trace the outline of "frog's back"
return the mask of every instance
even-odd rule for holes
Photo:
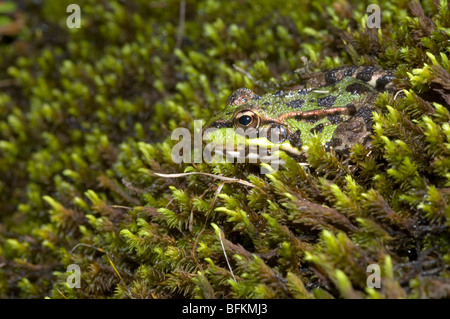
[[[393,89],[392,82],[395,77],[392,72],[373,66],[346,66],[338,68],[312,73],[304,77],[308,79],[306,87],[311,88],[316,88],[333,85],[337,83],[346,77],[351,77],[357,79],[370,85],[380,92]]]

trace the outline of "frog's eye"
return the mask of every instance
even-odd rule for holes
[[[243,111],[236,114],[234,122],[236,127],[241,128],[258,128],[260,120],[259,116],[253,112],[251,111]]]

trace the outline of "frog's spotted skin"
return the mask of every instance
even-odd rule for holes
[[[257,129],[259,133],[266,133],[260,136],[268,136],[264,140],[244,138],[239,136],[239,130],[235,130],[235,137],[240,140],[244,139],[247,146],[252,143],[261,143],[266,146],[275,145],[292,156],[304,155],[305,146],[314,135],[318,135],[321,142],[327,150],[333,148],[339,155],[347,155],[351,147],[357,143],[370,147],[372,122],[372,113],[375,109],[374,102],[378,95],[378,90],[388,89],[393,76],[391,73],[371,67],[345,67],[319,73],[309,80],[307,89],[280,91],[259,96],[246,88],[238,89],[228,98],[225,109],[212,118],[207,124],[207,128],[217,128],[204,137],[208,141],[222,145],[225,140],[230,141],[230,134],[228,128]],[[270,136],[280,136],[275,140]]]
[[[392,81],[395,77],[391,72],[371,66],[351,66],[349,67],[342,67],[326,71],[327,72],[319,72],[306,76],[311,79],[307,82],[307,87],[321,87],[335,84],[345,77],[352,77],[367,83],[374,87],[379,92],[392,89]]]

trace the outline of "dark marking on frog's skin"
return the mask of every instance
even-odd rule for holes
[[[369,82],[372,78],[373,75],[376,70],[374,67],[371,67],[369,66],[358,72],[355,77],[360,80],[364,81],[365,82]]]
[[[274,93],[273,94],[274,97],[279,97],[284,95],[284,91],[280,90]]]
[[[356,71],[358,67],[354,66],[350,66],[352,67],[348,67],[344,69],[344,76],[349,76],[347,77],[353,76],[354,72]]]
[[[308,123],[312,123],[312,124],[316,123],[320,119],[318,115],[312,115],[306,118],[302,117],[303,116],[298,116],[298,118],[296,117],[297,120],[301,120],[303,119],[307,121]]]
[[[370,92],[370,89],[363,85],[359,83],[356,83],[349,85],[346,87],[346,91],[354,95],[358,95],[368,93],[366,92]]]
[[[343,120],[341,116],[339,115],[330,115],[332,116],[328,116],[327,118],[330,122],[331,124],[336,125],[342,122],[343,122]]]
[[[388,86],[386,85],[390,84],[395,77],[394,76],[392,73],[388,72],[388,73],[381,76],[381,77],[376,80],[376,84],[375,88],[379,91],[385,90],[384,89]]]
[[[373,123],[372,117],[374,109],[372,108],[366,107],[362,107],[356,112],[354,116],[357,117],[361,117],[364,121],[366,125],[367,126],[371,126]]]
[[[348,104],[344,107],[347,109],[348,114],[352,116],[356,113],[357,109],[355,105],[353,104]]]
[[[266,102],[263,104],[268,106],[272,104],[269,102]]]
[[[317,105],[321,107],[324,107],[329,108],[333,106],[337,98],[334,96],[330,95],[322,98],[318,98],[317,101]]]
[[[306,95],[311,92],[311,89],[307,88],[309,89],[304,89],[298,90],[297,94],[298,93],[300,95]]]
[[[335,69],[330,71],[325,74],[325,84],[323,85],[328,86],[336,83],[341,79],[336,78],[336,74],[337,70]]]
[[[301,108],[303,104],[305,101],[302,99],[297,99],[299,100],[295,100],[287,102],[286,105],[290,107],[297,108]]]
[[[336,138],[336,137],[332,139],[334,147],[337,148],[342,145],[342,140],[340,138]]]
[[[290,131],[289,134],[288,138],[292,146],[298,148],[296,149],[301,149],[301,148],[303,144],[301,137],[301,131],[299,130],[296,131],[292,133]]]
[[[317,133],[321,133],[323,130],[325,126],[323,123],[321,123],[317,125],[311,129],[310,130],[311,133],[313,134]]]

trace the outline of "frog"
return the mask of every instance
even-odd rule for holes
[[[264,158],[257,151],[262,147],[283,152],[299,161],[306,161],[308,144],[319,141],[327,152],[334,152],[341,157],[348,158],[354,145],[359,144],[370,150],[372,140],[373,112],[378,111],[375,102],[381,92],[388,90],[392,92],[393,73],[373,66],[347,66],[314,73],[309,78],[307,84],[301,88],[280,90],[262,95],[258,95],[248,88],[237,89],[228,98],[224,109],[210,118],[205,127],[203,138],[217,153],[231,158],[248,160],[253,159],[258,161]],[[237,145],[241,145],[244,152],[237,151]],[[250,146],[257,146],[252,152]],[[247,134],[248,130],[252,130],[253,134]]]

